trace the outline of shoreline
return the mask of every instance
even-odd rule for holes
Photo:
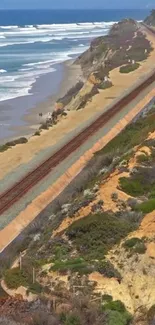
[[[27,171],[27,163],[32,162],[35,158],[35,164],[37,164],[43,156],[43,160],[51,154],[51,150],[58,148],[61,142],[67,142],[71,135],[76,133],[83,128],[84,128],[97,116],[104,112],[110,104],[119,97],[124,95],[129,88],[133,87],[133,85],[139,82],[149,74],[155,66],[155,37],[147,33],[146,32],[148,38],[152,44],[153,50],[145,61],[141,62],[140,67],[136,70],[127,74],[121,74],[118,67],[110,71],[110,80],[114,83],[112,87],[102,90],[100,90],[98,94],[92,97],[91,101],[88,101],[84,108],[85,109],[73,110],[68,111],[67,117],[63,116],[60,122],[46,130],[43,129],[40,136],[31,136],[26,144],[20,144],[5,151],[0,153],[0,163],[1,167],[0,174],[0,180],[4,179],[7,174],[13,174],[13,179],[10,175],[8,180],[7,176],[6,178],[7,185],[10,181],[10,176],[13,180],[19,177],[19,170],[16,175],[16,171],[21,167],[23,173],[24,164]],[[66,81],[65,77],[63,81],[64,83],[65,89],[62,87],[63,93],[64,95],[65,90],[70,87],[68,82],[66,86]],[[71,68],[70,80],[71,87],[75,81]],[[60,91],[58,95],[60,99]]]
[[[74,84],[78,80],[82,77],[82,74],[80,66],[73,66],[72,64],[74,60],[70,59],[63,62],[53,65],[54,71],[40,76],[33,85],[29,96],[24,96],[9,100],[0,102],[0,108],[7,109],[12,109],[12,113],[14,114],[12,108],[17,107],[20,117],[20,121],[16,124],[20,123],[22,125],[13,125],[7,128],[7,130],[11,134],[7,136],[3,135],[3,123],[1,123],[0,136],[0,145],[2,145],[9,141],[11,141],[20,137],[25,137],[28,139],[37,131],[41,124],[44,120],[47,113],[54,110],[55,103],[60,97],[65,95],[66,93]],[[38,116],[40,112],[43,114],[42,118]],[[26,112],[21,112],[21,107]],[[4,127],[8,125],[4,123]]]

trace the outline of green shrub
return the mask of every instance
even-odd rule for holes
[[[12,141],[6,143],[6,146],[11,147],[16,145],[19,144],[27,143],[28,142],[27,138],[23,137],[16,139]]]
[[[70,314],[72,315],[67,315],[64,323],[66,325],[81,325],[80,319],[78,315]]]
[[[41,293],[43,288],[42,287],[38,282],[36,282],[31,284],[30,284],[28,288],[28,292],[30,292],[34,294],[40,294]]]
[[[140,66],[140,64],[136,62],[137,63],[132,64],[128,64],[121,67],[120,68],[120,73],[129,73],[139,68]]]
[[[73,272],[84,273],[84,274],[89,272],[90,274],[91,270],[88,265],[83,259],[77,258],[79,259],[73,259],[65,261],[59,261],[55,262],[55,264],[49,269],[52,271],[57,271],[61,273],[65,273],[69,271]]]
[[[35,136],[40,136],[40,134],[41,134],[39,130],[35,132],[34,135]]]
[[[20,286],[24,286],[27,287],[28,285],[28,278],[24,271],[19,269],[20,268],[12,268],[14,269],[10,269],[5,272],[4,279],[6,283],[8,288],[12,289],[16,289]]]
[[[123,238],[127,236],[128,233],[134,229],[134,225],[127,220],[123,220],[117,217],[112,215],[108,215],[107,213],[99,213],[97,214],[91,214],[73,223],[68,229],[66,233],[75,246],[82,256],[84,256],[85,260],[94,259],[103,259],[104,256],[108,251],[110,249]]]
[[[146,250],[146,245],[145,247],[144,239],[142,238],[132,238],[128,240],[122,245],[127,249],[130,249],[131,253],[131,257],[132,255],[132,253],[144,254]]]
[[[153,211],[154,209],[155,211],[155,198],[151,198],[153,199],[150,199],[147,201],[140,204],[135,207],[136,212],[137,211],[141,211],[146,214],[147,213],[149,213]]]
[[[117,301],[112,301],[104,305],[103,309],[106,310],[113,310],[123,313],[126,311],[125,305],[119,300],[115,300]]]
[[[115,277],[113,278],[121,279],[121,277],[120,273],[116,270],[112,264],[112,263],[107,260],[103,260],[105,261],[100,261],[98,265],[97,266],[97,271],[107,277],[111,278]]]
[[[110,302],[114,299],[113,298],[111,295],[105,294],[103,295],[102,296],[102,301],[109,303]]]
[[[126,241],[125,242],[123,245],[125,248],[129,249],[134,247],[137,243],[141,242],[141,239],[137,238],[133,238],[129,239]]]
[[[16,289],[21,286],[28,288],[27,292],[31,292],[35,294],[37,294],[41,293],[42,289],[41,285],[36,281],[34,284],[32,281],[32,275],[30,276],[31,275],[27,273],[25,269],[21,270],[18,268],[14,268],[6,271],[4,275],[4,279],[8,288],[12,289]]]
[[[149,199],[155,198],[155,189],[153,189],[149,194]]]
[[[138,163],[144,163],[149,162],[150,158],[148,155],[142,154],[138,156],[137,157],[136,159]]]
[[[146,247],[144,242],[140,242],[139,244],[138,242],[134,249],[134,252],[140,254],[144,254],[146,251]]]
[[[98,85],[98,88],[103,90],[106,89],[111,88],[113,85],[111,81],[104,81]]]
[[[136,197],[145,194],[149,189],[149,188],[148,184],[142,182],[142,180],[137,178],[134,179],[130,177],[131,178],[121,177],[119,180],[119,185],[121,190],[130,195]]]
[[[139,118],[136,122],[132,123],[129,125],[119,134],[113,139],[101,150],[96,153],[96,155],[107,154],[114,152],[115,153],[120,155],[121,154],[125,153],[131,149],[135,146],[141,143],[146,139],[149,132],[153,132],[155,129],[155,110],[153,106],[152,107],[152,108],[147,115],[143,118]]]
[[[150,309],[148,310],[147,314],[147,318],[149,322],[151,322],[155,320],[155,305],[152,305]],[[151,324],[153,324],[152,322]]]
[[[107,324],[110,325],[125,325],[129,324],[129,323],[132,319],[132,318],[131,314],[127,311],[124,305],[121,301],[117,300],[119,301],[112,301],[102,306],[102,310],[107,312]]]
[[[0,152],[3,152],[9,149],[11,147],[5,144],[3,145],[1,145],[0,148]]]
[[[113,310],[109,311],[108,310],[107,320],[106,324],[109,325],[127,325],[131,322],[132,318],[132,316],[127,312],[123,313],[123,314],[117,311]]]
[[[0,152],[3,152],[14,146],[18,145],[19,144],[27,143],[28,142],[27,138],[23,137],[16,139],[12,141],[8,142],[5,144],[0,146]]]
[[[57,242],[53,244],[52,247],[52,253],[54,256],[54,260],[58,261],[59,259],[59,261],[63,259],[68,259],[69,254],[71,250],[71,249],[68,244],[67,244],[63,242],[61,243],[62,242]]]

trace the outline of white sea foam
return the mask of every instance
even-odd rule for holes
[[[6,73],[7,71],[3,69],[0,69],[0,73]]]
[[[18,70],[22,72],[25,71],[23,72],[27,71],[30,71],[34,69],[32,68],[23,68]]]
[[[12,26],[0,26],[1,29],[17,29],[19,27],[15,25]]]
[[[0,48],[10,46],[9,50],[2,50],[0,58],[0,64],[3,63],[0,67],[6,67],[8,71],[1,69],[0,72],[0,101],[32,94],[32,87],[36,80],[42,75],[47,73],[51,73],[55,71],[54,64],[70,59],[73,55],[77,55],[85,51],[88,47],[89,42],[88,40],[95,37],[106,34],[113,22],[108,23],[104,22],[94,22],[96,23],[63,24],[55,24],[32,26],[34,25],[18,26],[0,26]],[[50,45],[46,46],[40,43],[49,43]],[[10,66],[14,69],[9,72]],[[18,49],[16,52],[16,47],[18,44]],[[15,46],[12,51],[11,46]],[[7,62],[9,63],[8,68],[7,67]],[[37,45],[30,45],[37,43]]]

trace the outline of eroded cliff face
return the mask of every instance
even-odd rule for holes
[[[112,80],[109,79],[109,72],[118,67],[127,66],[127,72],[133,71],[134,69],[139,67],[138,62],[145,60],[148,56],[151,50],[152,50],[150,42],[145,38],[144,34],[140,31],[139,27],[135,21],[130,19],[126,19],[114,25],[107,36],[99,37],[92,41],[89,49],[81,55],[75,60],[74,65],[80,65],[83,73],[83,80],[75,85],[65,96],[58,100],[56,107],[62,107],[66,110],[77,110],[85,107],[86,103],[95,95],[100,91],[103,91],[107,88],[112,87]]]
[[[68,325],[72,324],[81,325],[117,325],[152,325],[155,320],[155,213],[155,107],[153,103],[146,112],[128,126],[112,140],[101,150],[96,153],[80,174],[76,178],[76,184],[69,188],[72,199],[66,201],[65,205],[58,202],[57,208],[41,226],[36,223],[27,235],[22,247],[17,247],[17,259],[11,268],[3,272],[3,288],[16,298],[0,301],[0,314],[5,317],[9,314],[17,317],[21,324],[22,316],[25,324],[49,324]],[[100,61],[96,59],[105,41],[110,45],[111,38],[111,49],[107,49],[108,63],[108,69],[118,64],[117,59],[122,52],[122,59],[127,60],[124,54],[129,51],[131,56],[134,47],[134,55],[140,56],[137,40],[143,44],[142,35],[138,33],[136,23],[130,20],[114,25],[108,37],[95,40],[88,51],[81,56],[76,63],[81,64],[86,80],[79,83],[67,95],[58,105],[57,109],[63,109],[63,105],[69,109],[77,109],[82,108],[87,100],[101,87],[104,78],[104,82],[109,82],[103,73],[107,72],[105,65],[105,51]],[[124,34],[124,29],[133,43],[133,48],[128,44],[127,35],[119,38],[120,33]],[[19,251],[22,251],[22,271],[19,266]],[[23,297],[28,300],[37,298],[36,302],[23,302]],[[143,46],[142,59],[147,54]],[[15,307],[20,312],[15,316]],[[4,324],[10,324],[7,317]],[[90,62],[94,62],[93,71]],[[91,58],[89,63],[87,59],[87,55]],[[123,45],[126,50],[122,51]],[[117,44],[118,39],[121,43]],[[146,39],[146,43],[150,45]]]
[[[79,325],[96,324],[112,325],[114,320],[119,320],[121,325],[131,324],[146,325],[152,325],[155,319],[155,214],[155,114],[155,107],[153,103],[146,112],[128,126],[102,149],[94,155],[82,174],[78,175],[76,185],[76,194],[73,198],[61,206],[60,202],[56,213],[51,215],[46,223],[28,236],[26,243],[26,249],[22,256],[22,273],[18,266],[18,258],[12,269],[7,270],[4,276],[5,289],[10,288],[13,296],[21,295],[21,289],[25,288],[25,292],[35,293],[35,297],[46,296],[47,301],[56,301],[57,314],[64,308],[63,312],[67,313],[73,309],[82,313],[77,305],[73,307],[73,302],[76,296],[80,303],[86,298],[91,302],[96,302],[95,317],[86,323],[86,314],[80,321]],[[84,301],[87,306],[87,315],[93,307]],[[32,275],[35,267],[35,286],[32,280]],[[27,299],[33,296],[29,294]],[[75,189],[71,188],[72,194]]]

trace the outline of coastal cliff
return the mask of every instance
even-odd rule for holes
[[[137,22],[131,19],[126,19],[112,26],[109,35],[97,38],[92,41],[89,49],[78,57],[75,61],[73,65],[80,65],[83,73],[83,79],[80,83],[80,89],[78,89],[79,83],[74,87],[63,97],[58,100],[55,107],[60,107],[66,110],[77,110],[85,107],[88,101],[91,101],[92,97],[101,91],[110,87],[112,87],[112,81],[109,77],[109,72],[116,68],[120,67],[120,73],[129,73],[140,67],[140,62],[146,60],[152,49],[150,43],[141,31]]]
[[[144,21],[147,25],[152,26],[154,27],[155,25],[155,10],[154,8],[151,12],[151,13]]]
[[[15,261],[11,269],[3,270],[3,277],[2,286],[13,298],[0,300],[0,311],[1,317],[12,317],[22,324],[40,324],[44,320],[48,325],[52,321],[56,324],[103,325],[126,325],[130,324],[143,325],[152,325],[155,319],[155,289],[154,282],[155,256],[154,221],[155,197],[154,193],[155,181],[154,171],[155,167],[155,102],[152,101],[138,117],[117,136],[98,152],[94,156],[77,177],[74,184],[69,189],[72,194],[72,199],[63,204],[59,203],[55,212],[51,211],[51,215],[42,225],[36,224],[27,235],[21,247],[13,247],[18,257],[19,248],[22,252],[21,257]],[[15,316],[15,308],[19,310]]]
[[[155,321],[155,287],[154,283],[155,255],[154,221],[155,195],[155,104],[153,99],[143,112],[101,150],[97,152],[68,188],[70,199],[66,195],[65,204],[58,200],[55,210],[50,209],[50,216],[41,223],[37,220],[26,234],[21,243],[16,243],[11,253],[18,258],[13,261],[6,257],[6,263],[1,263],[2,288],[12,297],[0,299],[0,324],[7,325],[89,325],[152,325]],[[82,66],[83,78],[62,98],[58,101],[56,109],[60,115],[65,111],[83,109],[88,101],[99,92],[112,85],[109,76],[110,71],[120,67],[129,73],[134,70],[136,64],[146,59],[152,49],[151,44],[139,30],[138,24],[131,20],[125,20],[113,26],[108,36],[94,40],[89,49],[76,60],[74,64]],[[56,111],[52,116],[56,124],[57,118]]]

